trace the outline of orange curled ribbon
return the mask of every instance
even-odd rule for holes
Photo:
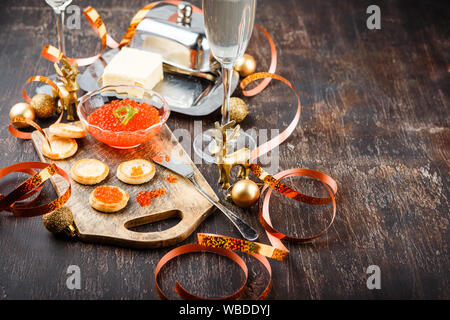
[[[264,198],[262,206],[259,204],[259,220],[266,231],[273,246],[282,250],[288,250],[278,239],[284,239],[295,242],[307,242],[316,239],[325,233],[333,223],[336,213],[336,205],[334,196],[337,191],[337,184],[332,178],[327,175],[317,171],[309,169],[292,169],[281,172],[272,177],[257,164],[250,164],[251,171],[267,185],[262,189],[262,193],[268,190]],[[276,190],[286,196],[295,200],[306,203],[316,205],[326,204],[332,202],[333,208],[332,218],[327,227],[319,233],[310,237],[302,238],[291,237],[283,234],[274,229],[270,221],[269,208],[270,197],[272,190]],[[301,111],[301,102],[298,94],[292,84],[286,79],[279,75],[262,72],[250,75],[242,80],[240,86],[243,91],[251,82],[262,79],[275,79],[280,81],[287,85],[294,93],[297,99],[297,108],[296,113],[293,119],[286,129],[272,139],[261,145],[251,152],[250,159],[250,163],[253,163],[256,159],[277,147],[287,139],[294,131],[300,119]],[[280,182],[281,179],[293,176],[301,176],[313,178],[321,181],[330,194],[330,198],[318,198],[305,195],[294,190]]]
[[[301,113],[301,103],[300,98],[298,94],[295,89],[289,81],[283,77],[276,74],[269,73],[265,72],[260,72],[248,76],[242,80],[240,86],[243,91],[249,84],[257,80],[264,79],[275,79],[280,81],[287,85],[294,93],[297,99],[297,108],[296,113],[293,119],[286,129],[280,134],[263,144],[259,146],[251,152],[250,158],[250,162],[254,161],[259,157],[274,149],[282,143],[292,134],[296,127],[299,121]]]
[[[104,51],[107,46],[113,49],[118,47],[120,45],[112,37],[108,35],[107,31],[106,26],[97,11],[89,6],[83,10],[83,15],[94,30],[101,39],[101,48],[99,53],[93,56],[85,58],[67,58],[71,64],[75,63],[79,66],[85,66],[91,64],[101,57]],[[53,62],[57,62],[64,56],[62,52],[57,48],[52,46],[46,45],[41,52],[41,55],[48,60]]]
[[[51,145],[49,140],[47,136],[40,126],[35,122],[31,120],[20,117],[15,117],[11,122],[8,127],[9,132],[17,138],[24,139],[28,140],[32,138],[32,132],[24,132],[16,129],[13,125],[15,123],[25,123],[33,127],[37,130],[43,135],[51,150]],[[26,80],[22,88],[22,93],[25,100],[30,103],[31,99],[26,92],[25,88],[28,83],[35,82],[42,82],[47,84],[51,86],[56,91],[61,99],[62,94],[58,86],[50,79],[46,77],[42,76],[33,76]],[[62,111],[60,115],[55,123],[59,123],[62,119],[63,113]]]
[[[329,229],[333,223],[336,215],[336,204],[334,195],[337,193],[337,184],[334,179],[323,173],[309,169],[292,169],[283,171],[273,176],[273,177],[266,172],[257,165],[252,164],[251,169],[254,174],[266,184],[262,190],[262,194],[267,191],[261,206],[261,199],[258,208],[258,214],[259,220],[266,232],[272,245],[283,250],[287,250],[280,240],[283,239],[293,242],[308,242],[318,238],[324,234]],[[320,205],[332,202],[332,215],[328,224],[323,230],[316,234],[308,237],[299,238],[288,236],[276,230],[272,225],[270,218],[269,204],[271,194],[274,189],[285,196],[298,201],[314,205]],[[309,177],[320,181],[329,193],[330,198],[320,198],[308,196],[298,192],[283,184],[280,180],[294,176]]]
[[[31,139],[33,133],[29,132],[23,132],[16,129],[13,125],[15,123],[25,123],[33,127],[37,130],[42,134],[50,149],[51,150],[53,149],[52,148],[51,144],[47,135],[39,125],[33,121],[29,119],[26,119],[22,117],[15,117],[10,123],[8,128],[11,134],[21,139]],[[56,122],[59,122],[60,118],[59,120]]]
[[[224,256],[230,259],[234,262],[239,265],[243,272],[245,277],[243,283],[239,289],[230,295],[225,297],[210,299],[197,296],[186,290],[177,280],[174,290],[182,299],[193,300],[234,300],[239,298],[244,292],[248,278],[248,269],[244,261],[237,254],[230,250],[208,246],[204,246],[200,244],[188,244],[176,248],[170,251],[165,255],[161,259],[158,263],[155,270],[155,283],[157,291],[161,298],[165,300],[169,299],[167,295],[163,292],[158,283],[158,277],[159,273],[166,263],[179,256],[185,254],[197,252],[210,252]],[[261,255],[249,253],[265,266],[269,274],[269,280],[267,285],[263,291],[258,297],[257,300],[265,299],[269,292],[271,287],[272,272],[271,267],[267,259]]]
[[[58,86],[50,79],[44,76],[40,76],[39,75],[28,78],[22,87],[22,94],[27,103],[31,103],[31,99],[28,95],[25,88],[27,84],[31,83],[32,82],[42,82],[47,84],[51,86],[57,93],[60,98],[62,98],[62,94]]]
[[[247,83],[243,85],[241,81],[241,88],[243,96],[251,97],[256,95],[263,91],[267,87],[271,81],[273,77],[267,77],[259,84],[254,88],[250,90],[244,90],[247,84],[257,79],[255,78],[251,78],[254,74],[247,77]],[[274,42],[269,33],[262,27],[255,24],[255,27],[259,29],[266,37],[269,43],[271,51],[271,60],[269,68],[267,72],[269,74],[273,74],[276,72],[277,64],[277,56],[276,47]]]
[[[277,248],[264,244],[256,242],[219,235],[213,234],[201,233],[197,233],[197,239],[198,243],[203,246],[219,248],[244,252],[246,253],[257,254],[271,258],[281,261],[287,256],[288,252],[289,251]]]
[[[23,172],[33,175],[6,196],[0,194],[0,211],[11,211],[15,216],[24,217],[32,217],[42,215],[53,211],[63,206],[68,200],[71,194],[71,188],[70,179],[66,172],[58,167],[54,164],[49,164],[41,162],[23,162],[0,169],[0,179],[9,174],[15,172]],[[70,184],[64,194],[49,203],[34,207],[30,207],[31,203],[36,200],[33,200],[27,203],[18,203],[18,201],[28,198],[41,188],[44,182],[55,174],[59,174]],[[34,169],[41,169],[37,174]]]

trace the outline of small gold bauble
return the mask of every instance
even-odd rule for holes
[[[237,97],[233,97],[231,98],[230,99],[230,120],[234,120],[238,123],[244,120],[248,114],[248,109],[246,103],[241,99]]]
[[[42,216],[43,223],[47,230],[53,233],[58,234],[63,233],[70,236],[75,236],[76,234],[73,216],[71,210],[67,207],[64,206],[54,211]]]
[[[15,117],[22,117],[29,120],[35,120],[35,111],[33,107],[26,103],[22,102],[16,104],[10,109],[9,116],[11,123]],[[28,127],[28,125],[29,124],[16,122],[14,125],[15,127],[20,128]]]
[[[247,208],[251,206],[257,202],[260,196],[260,190],[257,184],[251,180],[247,179],[243,179],[235,183],[232,188],[231,193],[231,198],[236,205],[242,208]]]
[[[51,116],[56,112],[57,108],[57,103],[56,99],[47,94],[36,94],[31,100],[30,104],[34,109],[37,117],[40,118],[47,118]]]
[[[252,56],[248,54],[244,54],[243,56],[236,61],[234,68],[240,75],[241,77],[245,77],[255,72],[256,70],[256,61],[253,56]]]

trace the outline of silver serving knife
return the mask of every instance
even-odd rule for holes
[[[174,161],[172,158],[168,161],[166,161],[165,157],[157,156],[153,158],[154,162],[186,178],[187,178],[206,199],[215,206],[227,216],[240,232],[245,239],[252,241],[256,240],[258,237],[258,233],[244,221],[224,206],[218,201],[214,199],[207,193],[201,188],[195,180],[193,168],[189,165],[178,161]]]

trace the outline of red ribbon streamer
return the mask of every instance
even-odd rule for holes
[[[299,121],[301,113],[301,103],[300,98],[298,94],[295,89],[289,81],[283,77],[279,75],[263,72],[250,75],[243,79],[240,86],[243,91],[251,82],[261,79],[275,79],[280,81],[287,85],[294,93],[297,99],[297,108],[296,113],[293,119],[286,129],[279,135],[259,146],[251,152],[250,158],[250,162],[254,161],[261,156],[272,150],[278,146],[282,143],[292,134],[296,127]]]
[[[35,128],[42,134],[49,145],[51,151],[51,145],[49,140],[47,136],[40,126],[35,122],[31,120],[20,117],[15,117],[11,122],[8,127],[10,133],[16,137],[22,139],[28,140],[32,138],[32,132],[24,132],[16,129],[13,124],[17,122],[25,123]],[[42,76],[34,76],[27,79],[22,88],[22,93],[25,100],[30,103],[31,99],[27,94],[25,88],[28,83],[35,82],[42,82],[47,84],[54,88],[58,94],[61,100],[62,99],[62,95],[60,90],[58,86],[50,79],[46,77]],[[63,113],[62,111],[60,115],[55,123],[59,123],[62,119]]]
[[[85,58],[67,58],[71,64],[75,63],[79,66],[85,66],[91,64],[101,57],[106,47],[107,46],[113,49],[119,47],[119,43],[116,42],[112,37],[108,35],[106,27],[100,16],[97,11],[93,8],[89,6],[83,10],[83,14],[91,26],[100,38],[102,43],[100,52],[93,56]],[[41,52],[41,55],[48,60],[53,62],[57,62],[64,56],[62,52],[58,49],[52,46],[46,45]]]
[[[269,43],[271,50],[271,62],[269,68],[268,73],[274,74],[276,72],[277,64],[277,55],[276,48],[275,44],[270,35],[264,28],[255,24],[255,27],[262,31],[263,33],[266,37]],[[268,77],[265,79],[258,85],[254,88],[250,90],[244,90],[246,86],[247,85],[242,85],[241,81],[241,86],[242,94],[249,97],[254,96],[260,93],[261,92],[268,86],[272,79],[271,77]],[[253,76],[251,75],[246,78]]]
[[[243,283],[239,289],[230,295],[223,297],[214,299],[201,297],[193,294],[187,290],[177,281],[174,290],[182,299],[197,300],[231,300],[238,299],[244,292],[248,278],[248,269],[244,261],[235,253],[230,250],[226,249],[205,246],[198,244],[188,244],[176,248],[170,251],[165,255],[161,259],[158,263],[155,270],[155,283],[157,291],[161,298],[167,300],[169,299],[167,295],[161,289],[158,282],[158,277],[159,273],[166,263],[179,256],[184,254],[196,252],[212,252],[226,257],[237,263],[244,273],[245,277]],[[270,290],[271,286],[272,272],[271,267],[267,259],[260,255],[249,253],[265,266],[269,274],[269,280],[267,285],[263,291],[258,297],[257,300],[265,299]]]
[[[272,177],[259,166],[255,164],[251,164],[251,171],[267,185],[262,190],[262,194],[269,188],[263,199],[262,204],[260,199],[258,212],[259,220],[266,232],[273,246],[282,250],[288,250],[279,239],[283,239],[295,242],[308,242],[318,238],[326,232],[332,224],[336,214],[336,205],[334,196],[337,191],[337,184],[332,178],[327,175],[317,171],[309,169],[292,169],[281,172]],[[270,212],[269,208],[270,196],[273,190],[275,190],[288,197],[301,202],[316,205],[324,204],[332,202],[333,208],[332,218],[326,228],[317,234],[306,238],[298,238],[285,235],[273,228],[270,219]],[[295,130],[300,119],[301,111],[301,104],[300,97],[291,83],[286,79],[278,75],[263,72],[250,75],[241,81],[240,87],[243,91],[251,82],[262,79],[266,80],[269,78],[279,80],[288,86],[294,93],[297,99],[297,109],[294,118],[284,131],[267,142],[259,146],[251,152],[250,159],[251,163],[255,161],[261,156],[272,150],[285,141]],[[318,198],[305,195],[294,190],[280,182],[281,179],[294,176],[300,176],[313,178],[322,182],[331,196],[328,198]]]
[[[281,261],[288,255],[288,251],[274,247],[261,243],[240,239],[220,235],[205,233],[197,233],[197,242],[202,245],[212,247],[239,251],[252,254],[257,254]]]
[[[259,220],[266,232],[273,246],[282,250],[287,250],[280,240],[283,239],[293,242],[309,242],[318,238],[324,234],[329,229],[333,223],[336,215],[336,204],[334,195],[337,193],[337,184],[332,178],[327,175],[317,171],[309,169],[292,169],[283,171],[273,176],[273,177],[266,173],[260,174],[264,172],[258,165],[252,165],[251,168],[255,175],[267,184],[262,190],[262,194],[267,190],[261,206],[261,199],[258,208],[258,214]],[[319,205],[332,202],[332,216],[327,226],[323,230],[316,234],[308,237],[299,238],[286,235],[276,230],[272,225],[270,218],[270,212],[269,208],[270,198],[273,189],[292,199],[302,202],[315,205]],[[294,176],[307,177],[313,178],[321,182],[329,193],[330,198],[319,198],[307,196],[291,189],[279,181],[285,178]]]
[[[22,217],[32,217],[42,215],[53,211],[63,206],[68,200],[71,194],[71,188],[70,179],[66,172],[55,165],[41,162],[23,162],[0,169],[0,179],[9,174],[15,172],[23,172],[33,175],[6,196],[0,194],[0,211],[11,211],[15,216]],[[34,207],[29,207],[32,201],[24,204],[18,203],[18,201],[28,198],[40,189],[45,181],[55,174],[59,174],[70,184],[64,194],[49,203]],[[37,174],[34,169],[41,169]]]

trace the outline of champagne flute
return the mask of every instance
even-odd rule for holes
[[[206,35],[213,55],[217,61],[219,61],[222,67],[222,72],[224,92],[224,97],[221,111],[222,115],[221,124],[222,126],[230,121],[230,106],[231,86],[233,74],[233,68],[236,62],[245,52],[253,30],[256,6],[256,0],[202,0],[202,6],[203,10]],[[197,136],[194,140],[194,149],[201,158],[209,162],[215,162],[215,158],[210,153],[214,149],[215,143],[212,138],[215,133],[215,129],[210,129]],[[236,149],[238,145],[247,147],[252,150],[256,147],[256,143],[252,137],[240,129],[240,135],[231,143]],[[203,142],[209,142],[209,150],[203,151]]]
[[[65,55],[65,47],[64,28],[65,10],[68,5],[73,1],[71,0],[45,0],[48,5],[52,7],[55,13],[57,20],[57,27],[58,43],[58,47],[61,52]]]
[[[45,0],[46,3],[52,8],[55,13],[56,17],[57,29],[57,34],[58,48],[64,55],[66,54],[65,49],[64,28],[65,10],[72,0]],[[36,93],[40,93],[44,94],[53,95],[53,90],[51,86],[46,84],[36,87]],[[54,74],[49,74],[47,77],[54,82],[59,85],[63,85],[58,78],[58,76],[55,72]]]

